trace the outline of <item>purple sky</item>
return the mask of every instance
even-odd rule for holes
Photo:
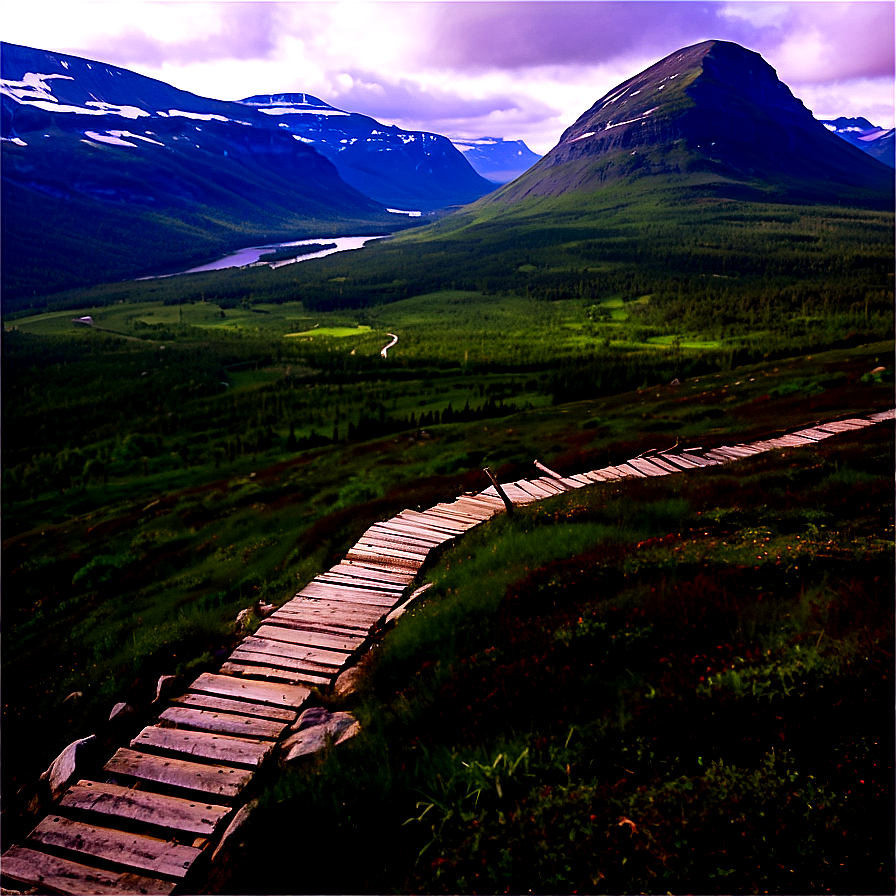
[[[734,41],[761,54],[816,117],[863,116],[880,126],[894,126],[894,5],[891,0],[858,2],[561,2],[282,2],[132,2],[128,0],[22,0],[4,5],[1,35],[5,41],[91,58],[128,68],[204,96],[230,100],[261,93],[308,92],[346,110],[366,113],[388,124],[458,136],[497,136],[524,140],[537,152],[547,152],[569,124],[614,86],[681,47],[712,38]]]

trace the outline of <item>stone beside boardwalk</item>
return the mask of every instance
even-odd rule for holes
[[[5,885],[15,890],[96,896],[100,894],[194,892],[224,834],[245,804],[246,790],[260,767],[270,760],[310,697],[312,688],[329,689],[340,674],[358,659],[378,631],[407,608],[410,586],[433,550],[506,509],[494,484],[478,494],[465,495],[422,511],[404,510],[390,520],[373,524],[337,565],[317,577],[240,642],[217,673],[203,673],[104,765],[102,780],[77,780],[21,844],[14,845],[0,857],[0,874]],[[817,425],[782,436],[745,444],[725,445],[709,450],[652,453],[617,465],[570,476],[551,474],[500,486],[513,505],[523,505],[573,489],[624,478],[662,476],[729,462],[769,450],[809,445],[844,432],[896,419],[896,409],[871,415]]]

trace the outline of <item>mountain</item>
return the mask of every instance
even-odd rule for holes
[[[863,118],[849,118],[841,117],[833,120],[822,120],[821,122],[826,128],[873,157],[883,162],[892,168],[896,166],[896,151],[894,151],[894,136],[896,129],[892,128],[886,129],[875,126]]]
[[[495,183],[502,184],[509,182],[522,174],[538,161],[541,157],[529,149],[522,140],[506,140],[502,138],[482,137],[470,139],[453,138],[452,142],[456,148],[462,152],[469,163],[480,175]]]
[[[466,203],[479,198],[494,189],[494,184],[480,176],[446,137],[428,132],[403,130],[393,125],[385,125],[367,116],[338,109],[309,94],[294,93],[248,97],[239,103],[266,118],[269,123],[311,146],[331,161],[348,184],[389,207],[429,211],[446,206]]]
[[[96,61],[4,43],[0,55],[3,244],[2,286],[5,300],[141,274],[204,259],[248,243],[306,236],[389,231],[410,224],[408,217],[389,213],[387,205],[426,210],[478,198],[495,186],[479,177],[446,138],[381,126],[369,118],[342,112],[312,98],[306,103],[257,98],[235,103],[204,98],[142,75]],[[339,126],[327,129],[326,121],[338,119]]]
[[[736,44],[723,41],[707,41],[675,52],[607,93],[562,134],[560,142],[525,175],[484,200],[505,206],[521,199],[598,191],[609,185],[649,178],[675,187],[694,186],[721,195],[785,200],[892,204],[892,171],[831,133],[794,97],[761,56]]]

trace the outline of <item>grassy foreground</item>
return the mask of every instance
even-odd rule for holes
[[[427,577],[435,586],[364,661],[361,690],[340,704],[360,717],[364,731],[355,741],[271,780],[245,832],[245,853],[266,858],[237,868],[228,892],[665,893],[890,893],[893,889],[893,430],[889,424],[797,449],[779,450],[718,468],[658,479],[606,484],[562,495],[480,527],[447,552]],[[297,866],[295,843],[308,854]]]

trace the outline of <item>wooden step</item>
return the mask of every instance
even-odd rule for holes
[[[347,652],[352,652],[361,646],[366,640],[366,634],[334,634],[292,627],[265,624],[256,631],[256,636],[269,641],[275,641],[287,644],[300,645],[323,648]]]
[[[242,737],[248,737],[258,739],[277,739],[287,726],[287,722],[260,719],[211,710],[180,706],[172,706],[163,711],[158,718],[168,726]]]
[[[14,846],[2,855],[0,866],[4,877],[43,893],[48,891],[76,896],[114,896],[125,893],[151,894],[170,894],[175,888],[174,882],[155,879],[127,872],[106,871],[21,846]]]
[[[188,706],[195,708],[226,712],[258,718],[291,723],[297,717],[297,711],[289,708],[281,708],[243,701],[200,694],[188,693],[171,699],[172,703]]]
[[[334,676],[327,676],[319,675],[308,672],[293,671],[265,665],[254,665],[229,661],[221,667],[230,674],[236,676],[243,676],[250,679],[263,679],[265,683],[276,683],[281,682],[289,685],[316,686],[321,686],[325,687],[331,684]]]
[[[393,606],[396,600],[395,592],[356,588],[348,585],[320,582],[316,580],[310,583],[297,594],[296,598],[311,598],[317,600],[343,600],[373,606]],[[288,610],[287,605],[280,609]]]
[[[138,834],[128,833],[113,829],[95,826],[56,815],[51,815],[41,821],[28,837],[29,845],[34,843],[96,859],[104,860],[125,867],[130,871],[164,877],[179,879],[184,877],[201,853],[200,849]]]
[[[132,749],[152,752],[157,751],[168,754],[172,753],[239,767],[257,768],[270,753],[274,746],[273,742],[240,738],[197,731],[188,731],[152,725],[145,728],[130,742]]]
[[[256,635],[246,637],[239,646],[240,649],[252,650],[261,653],[281,656],[318,663],[324,666],[337,667],[344,665],[352,654],[352,651],[328,649],[318,647],[297,645]]]
[[[59,803],[59,808],[95,814],[103,817],[105,824],[115,824],[117,820],[126,820],[195,836],[211,836],[231,811],[230,807],[198,800],[191,800],[143,790],[130,789],[116,784],[81,780],[66,791]],[[124,754],[115,761],[116,774],[121,767],[132,770],[141,764],[137,757],[144,755],[125,750],[119,752]],[[218,777],[224,777],[216,767],[200,766]],[[237,794],[233,787],[228,787],[228,796]],[[236,772],[231,777],[244,776],[244,772]],[[158,783],[176,783],[169,781],[154,781]]]
[[[237,796],[251,780],[253,773],[244,769],[198,762],[122,748],[118,750],[104,766],[104,770],[112,775],[123,776],[198,792],[217,798],[231,799]]]
[[[203,673],[194,681],[189,690],[213,695],[246,700],[275,706],[300,708],[310,693],[308,689],[300,686],[290,687],[261,682],[251,682],[225,675],[209,673]]]
[[[228,661],[236,664],[267,666],[279,669],[308,673],[315,676],[330,677],[338,673],[344,664],[344,660],[335,664],[329,663],[325,664],[317,662],[285,656],[269,652],[262,652],[254,650],[249,647],[235,649]]]

